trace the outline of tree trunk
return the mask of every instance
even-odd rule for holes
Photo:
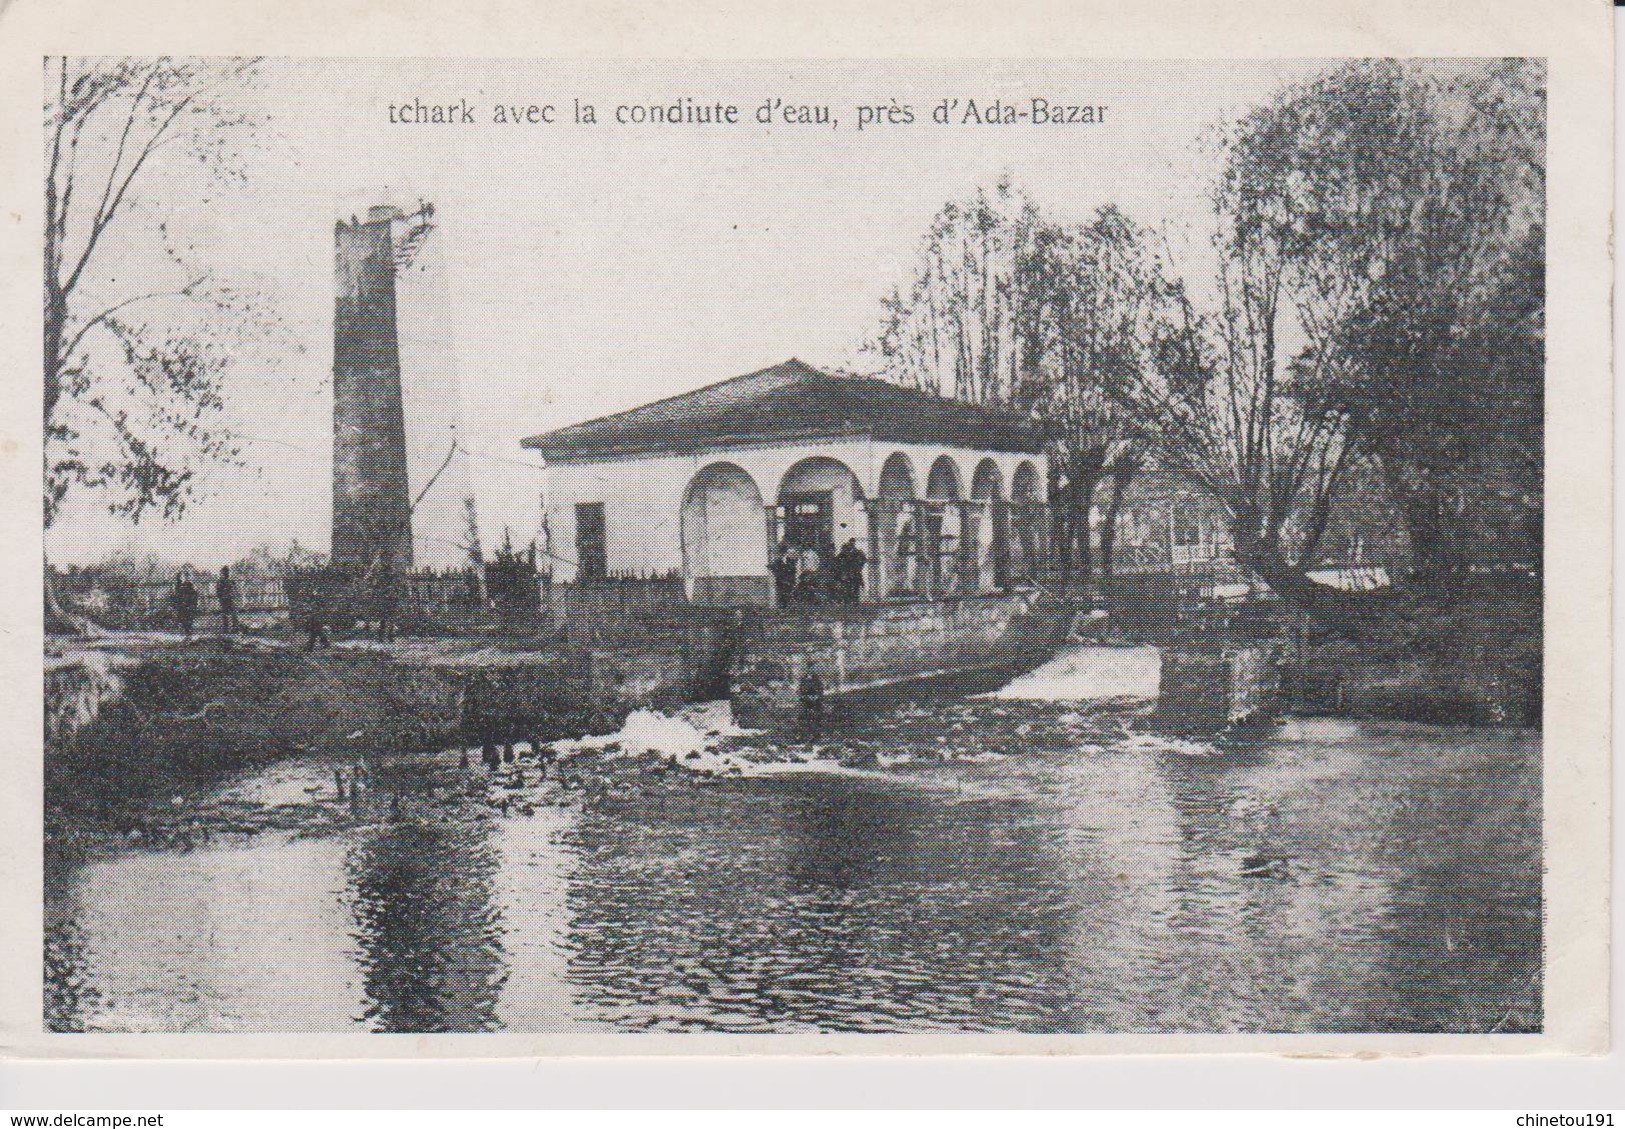
[[[1065,488],[1054,495],[1052,547],[1056,557],[1058,587],[1071,596],[1087,597],[1093,572],[1092,540],[1089,522],[1089,512],[1097,479],[1085,479],[1068,483]]]
[[[1403,455],[1393,456],[1384,454],[1385,482],[1403,518],[1409,544],[1411,563],[1411,583],[1434,599],[1446,602],[1464,563],[1459,543],[1459,531],[1450,514],[1448,492],[1440,487],[1429,471],[1406,467]]]
[[[1070,583],[1071,569],[1071,538],[1069,505],[1061,493],[1052,489],[1050,496],[1052,503],[1050,517],[1048,569],[1060,589],[1065,590]],[[1035,575],[1032,579],[1046,583],[1052,578]],[[1029,564],[1030,570],[1036,573],[1041,571]]]
[[[42,511],[46,527],[51,525],[59,500],[56,479],[51,466],[51,439],[53,431],[54,414],[62,395],[62,371],[66,362],[62,354],[67,323],[67,305],[65,296],[47,275],[43,330],[42,495]]]
[[[102,630],[89,618],[72,611],[61,600],[54,583],[54,574],[47,560],[44,571],[44,595],[45,629],[47,634],[72,634],[86,639],[103,635]]]
[[[1391,638],[1399,623],[1396,617],[1413,604],[1412,594],[1404,588],[1390,587],[1373,591],[1352,592],[1316,582],[1300,567],[1287,560],[1278,547],[1233,529],[1237,562],[1265,582],[1274,593],[1290,606],[1306,613],[1325,626],[1353,636],[1383,639]]]
[[[1093,534],[1090,521],[1093,494],[1098,484],[1098,479],[1091,477],[1083,482],[1071,501],[1073,531],[1078,543],[1079,576],[1075,591],[1080,600],[1089,601],[1091,597],[1094,564],[1093,555]]]
[[[49,428],[61,391],[62,349],[66,330],[67,306],[65,296],[58,290],[47,284],[43,326],[43,384],[44,424]]]
[[[1133,465],[1119,465],[1111,473],[1112,487],[1101,531],[1101,596],[1109,609],[1115,598],[1114,584],[1115,574],[1115,545],[1116,523],[1127,488],[1136,473]]]

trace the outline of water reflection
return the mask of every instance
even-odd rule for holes
[[[560,792],[555,784],[487,782],[475,768],[476,798],[450,758],[399,775],[420,782],[397,812],[388,803],[312,838],[272,838],[188,852],[137,851],[84,866],[51,893],[47,944],[48,1022],[63,1029],[480,1031],[644,1030],[1435,1031],[1540,1029],[1539,739],[1530,733],[1293,721],[1253,740],[1211,749],[1139,735],[1132,713],[942,697],[898,703],[825,734],[820,754],[877,756],[886,767],[866,774],[702,780],[628,770],[608,788]],[[324,770],[289,761],[272,772],[298,795]],[[511,812],[492,808],[497,793],[515,797]]]
[[[47,1019],[52,1030],[147,1031],[327,1031],[350,1029],[360,995],[349,935],[341,842],[266,834],[250,844],[219,844],[191,852],[141,851],[84,865],[61,887],[47,890]]]
[[[1026,821],[1010,819],[1011,800],[956,799],[952,793],[874,781],[787,779],[730,783],[693,790],[685,802],[667,804],[633,836],[601,834],[585,824],[582,867],[570,890],[572,967],[588,1003],[617,1027],[893,1030],[903,1028],[1006,1026],[1015,1018],[1044,1026],[1063,1001],[1061,964],[1052,958],[1068,928],[1067,904],[1042,877],[1054,869],[1053,846]]]
[[[1180,998],[1180,971],[1174,959],[1178,950],[1170,942],[1180,886],[1175,877],[1180,840],[1167,780],[1154,758],[1092,746],[1090,758],[1075,759],[1063,753],[1055,757],[1052,807],[1062,882],[1079,904],[1066,952],[1073,1001],[1065,1024],[1068,1030],[1143,1030],[1165,1024]],[[1101,757],[1110,763],[1104,771],[1097,762]]]
[[[362,1015],[373,1029],[390,1032],[465,1032],[497,1029],[497,1003],[507,975],[503,949],[504,917],[493,897],[493,880],[499,866],[486,819],[402,817],[368,831],[346,860],[354,895],[355,938],[365,997]]]

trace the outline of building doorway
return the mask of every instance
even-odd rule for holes
[[[783,537],[786,542],[797,550],[810,550],[822,554],[832,552],[834,539],[834,504],[832,490],[789,493],[783,495],[784,517]]]
[[[575,506],[576,529],[577,571],[578,579],[583,581],[600,580],[607,577],[607,534],[604,503],[580,503]]]

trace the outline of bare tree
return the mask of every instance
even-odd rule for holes
[[[1295,302],[1310,300],[1296,288],[1278,247],[1230,229],[1221,235],[1216,306],[1211,312],[1200,314],[1185,288],[1175,284],[1168,292],[1172,317],[1156,331],[1157,364],[1114,390],[1153,448],[1158,464],[1199,484],[1225,511],[1238,558],[1286,598],[1309,602],[1333,600],[1340,594],[1311,580],[1306,573],[1327,527],[1336,491],[1356,448],[1349,417],[1335,396],[1328,396],[1314,361],[1330,355],[1323,347],[1295,358],[1283,356],[1282,344]],[[1299,316],[1300,331],[1313,339],[1317,319]]]
[[[143,201],[141,188],[174,156],[189,156],[217,179],[241,178],[237,143],[252,132],[253,120],[232,107],[225,93],[246,78],[253,61],[221,63],[162,58],[125,60],[53,58],[45,66],[45,233],[43,271],[44,523],[50,529],[69,493],[80,489],[101,492],[110,510],[137,522],[150,511],[173,519],[195,494],[199,466],[238,455],[222,419],[222,381],[232,362],[234,337],[259,319],[245,295],[219,283],[190,261],[190,249],[169,229],[166,200]],[[166,269],[131,269],[130,250],[143,242]],[[85,625],[63,610],[47,584],[48,611],[77,626]]]
[[[489,601],[485,570],[485,559],[480,533],[476,497],[470,492],[463,500],[464,538],[462,544],[472,576],[477,598],[482,607]]]
[[[1087,591],[1093,576],[1093,535],[1090,519],[1097,487],[1111,477],[1117,503],[1138,466],[1134,427],[1123,408],[1123,398],[1106,391],[1146,364],[1149,327],[1161,275],[1147,236],[1115,208],[1103,207],[1091,223],[1068,229],[1047,218],[1030,198],[1005,181],[963,203],[950,203],[939,212],[925,238],[915,276],[906,294],[897,289],[883,301],[882,327],[871,347],[887,378],[959,399],[1011,408],[1042,420],[1049,434],[1055,548],[1061,583]]]
[[[1010,406],[1016,400],[1024,349],[1018,270],[1043,222],[1035,205],[1005,178],[990,191],[980,188],[969,201],[948,203],[935,216],[922,243],[914,277],[906,293],[897,288],[884,299],[881,329],[867,347],[886,379],[974,403]]]

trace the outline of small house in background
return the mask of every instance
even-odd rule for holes
[[[1115,518],[1115,569],[1118,574],[1229,571],[1232,583],[1221,585],[1230,595],[1248,592],[1262,583],[1246,575],[1236,563],[1228,516],[1196,480],[1178,473],[1150,470],[1135,479],[1125,493]],[[1410,554],[1402,518],[1373,472],[1350,474],[1331,505],[1327,525],[1307,574],[1317,582],[1350,590],[1386,587],[1410,568]],[[1091,520],[1097,525],[1104,519],[1097,509]]]
[[[766,607],[776,599],[770,560],[787,548],[816,557],[853,542],[867,555],[864,600],[963,596],[1020,586],[1039,574],[1044,550],[1046,465],[1043,433],[1037,422],[1011,412],[965,403],[869,378],[825,372],[794,360],[661,401],[522,440],[546,459],[547,517],[555,581],[585,583],[615,575],[680,574],[691,602]]]

